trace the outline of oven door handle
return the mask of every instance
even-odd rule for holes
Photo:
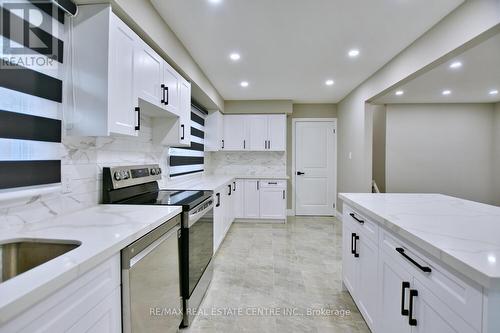
[[[200,211],[193,213],[189,212],[188,219],[187,228],[189,228],[197,222],[203,216],[209,211],[212,209],[213,209],[213,202],[211,199],[209,202],[209,205],[204,209]]]

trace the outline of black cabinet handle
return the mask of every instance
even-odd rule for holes
[[[285,199],[285,190],[283,190],[283,199]]]
[[[231,196],[232,192],[232,188],[230,183],[228,186],[229,190],[228,195]]]
[[[236,182],[233,182],[233,192],[236,191]]]
[[[182,133],[181,140],[184,140],[185,136],[185,125],[183,124],[181,124]]]
[[[412,258],[408,256],[403,248],[398,247],[396,250],[399,253],[405,258],[413,264],[418,268],[423,271],[423,272],[428,273],[432,272],[432,269],[430,267],[421,265]]]
[[[168,105],[169,103],[169,87],[167,86],[165,86],[166,95],[166,99],[165,104]]]
[[[217,199],[217,203],[215,207],[219,207],[220,205],[220,193],[217,193],[216,195]]]
[[[259,181],[256,182],[257,186],[257,190],[259,190]]]
[[[298,171],[295,173],[298,175],[303,175],[306,173]]]
[[[413,318],[414,301],[414,297],[417,297],[418,295],[418,291],[413,289],[410,290],[409,301],[409,325],[412,326],[417,326],[417,319]]]
[[[268,182],[269,185],[277,185],[277,182]]]
[[[222,141],[222,149],[224,149],[224,140],[220,140]]]
[[[405,295],[406,289],[410,288],[410,283],[405,281],[403,281],[402,284],[402,291],[401,310],[401,315],[406,316],[408,316],[409,313],[407,309],[405,309]]]
[[[243,148],[246,149],[246,140],[244,140],[243,143]]]
[[[354,213],[350,213],[349,215],[359,223],[362,224],[364,224],[365,221],[357,218]]]
[[[165,104],[165,85],[163,84],[161,84],[162,96],[162,98],[161,103],[164,104]]]
[[[359,240],[359,236],[355,233],[352,233],[351,238],[352,236],[351,241],[352,245],[351,248],[351,252],[356,258],[360,256],[359,255],[357,252],[357,240]]]
[[[268,140],[268,149],[271,149],[271,142],[272,141]]]
[[[135,111],[136,111],[138,115],[137,118],[137,126],[135,126],[135,130],[140,130],[140,125],[141,127],[140,120],[140,107],[135,107]]]

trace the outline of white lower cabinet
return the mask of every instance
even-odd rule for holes
[[[58,332],[81,332],[114,333],[121,332],[120,253],[111,258],[72,282],[27,310],[0,328],[0,332],[45,332],[49,333]]]
[[[236,217],[242,219],[278,220],[286,220],[286,180],[280,180],[249,179],[243,180],[239,179],[237,182],[242,190],[238,199],[239,204]]]
[[[250,179],[252,180],[244,180],[244,207],[243,218],[260,218],[260,193],[259,180]]]
[[[454,332],[461,333],[490,332],[482,329],[483,296],[481,288],[473,282],[467,281],[446,269],[400,239],[390,231],[386,230],[348,206],[344,205],[343,224],[343,281],[372,332],[381,333],[441,333]]]
[[[244,197],[244,193],[245,185],[244,180],[238,179],[236,179],[234,183],[234,210],[235,218],[243,218],[244,216],[244,203],[245,205]]]
[[[213,238],[213,243],[214,253],[218,250],[228,231],[235,218],[235,197],[233,189],[234,185],[232,181],[218,188],[214,193],[214,215]]]

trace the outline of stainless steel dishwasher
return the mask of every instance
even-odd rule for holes
[[[146,332],[150,333],[163,332],[177,332],[182,319],[182,300],[180,290],[179,246],[180,228],[181,219],[179,215],[163,224],[122,250],[121,254],[122,266],[122,311],[123,332],[130,333]]]

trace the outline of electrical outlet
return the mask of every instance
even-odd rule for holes
[[[70,175],[66,174],[62,176],[62,192],[63,194],[67,194],[72,192],[71,181]]]

